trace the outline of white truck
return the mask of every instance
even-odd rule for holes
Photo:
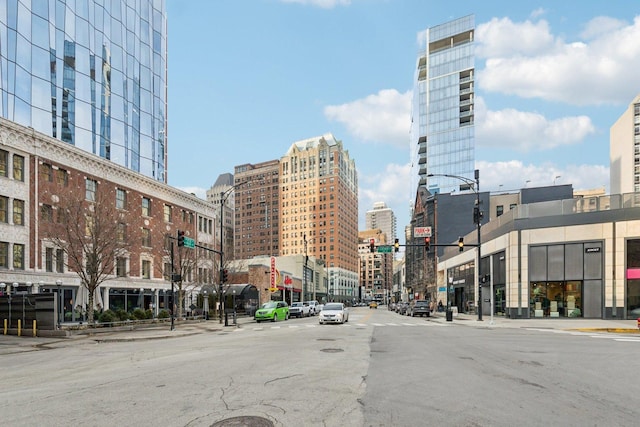
[[[320,306],[318,302],[319,301],[313,300],[311,301],[307,301],[303,303],[306,304],[309,306],[310,310],[310,315],[313,316],[319,314],[320,310]]]
[[[290,317],[299,317],[297,318],[305,317],[309,317],[311,312],[310,310],[310,306],[306,303],[300,302],[293,302],[290,307],[289,309]]]

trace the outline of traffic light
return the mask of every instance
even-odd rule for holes
[[[475,224],[480,224],[483,217],[483,212],[478,208],[480,207],[474,207],[473,219]]]
[[[184,245],[184,239],[185,235],[184,231],[178,230],[177,233],[177,241],[178,247],[183,247]]]
[[[395,252],[399,252],[399,246],[400,248],[399,239],[397,238],[395,238],[394,248]]]
[[[221,281],[222,283],[226,283],[228,280],[228,271],[227,269],[223,269],[222,271],[221,269]]]
[[[464,242],[463,237],[459,237],[458,245],[459,247],[459,252],[463,252],[464,248]]]
[[[425,237],[425,251],[428,252],[430,251],[430,237]]]
[[[370,242],[370,252],[373,253],[375,252],[375,239],[371,238],[369,244]]]

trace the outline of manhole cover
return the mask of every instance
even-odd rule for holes
[[[328,348],[324,349],[321,349],[322,352],[333,353],[343,352],[344,351],[343,349],[335,348]]]
[[[211,425],[211,427],[274,427],[274,423],[266,418],[255,416],[238,416],[219,421]]]

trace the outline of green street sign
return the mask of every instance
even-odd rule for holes
[[[184,238],[184,247],[193,248],[195,248],[195,241],[193,238],[185,237]]]
[[[378,246],[378,253],[391,253],[392,251],[393,246]]]

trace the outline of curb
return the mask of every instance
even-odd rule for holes
[[[568,330],[575,330],[583,332],[603,332],[633,334],[640,334],[640,329],[613,328],[581,328],[573,329],[574,328]]]

